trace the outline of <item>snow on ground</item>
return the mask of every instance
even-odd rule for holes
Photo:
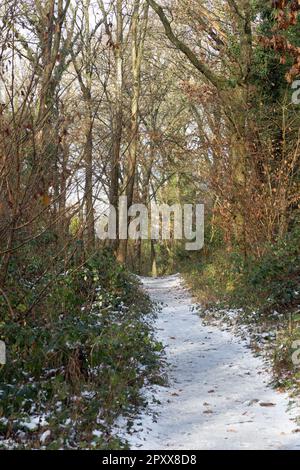
[[[268,385],[271,378],[262,359],[254,356],[244,343],[230,332],[214,327],[203,325],[197,313],[190,294],[184,289],[180,275],[154,279],[143,279],[144,285],[154,301],[164,303],[156,321],[157,337],[165,345],[168,364],[169,387],[154,386],[144,390],[149,404],[147,410],[135,421],[130,433],[125,435],[132,449],[160,450],[243,449],[300,449],[300,434],[295,432],[298,426],[287,411],[289,401],[288,396],[275,391]],[[125,431],[121,421],[119,425]]]

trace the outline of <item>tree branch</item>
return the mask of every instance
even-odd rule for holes
[[[171,25],[164,12],[162,7],[154,0],[147,0],[150,5],[153,9],[158,15],[164,27],[166,34],[168,38],[178,50],[180,50],[189,60],[192,65],[202,74],[219,90],[223,89],[228,87],[229,83],[226,79],[220,77],[210,70],[211,69],[198,59],[195,53],[183,42],[175,35],[172,29]]]

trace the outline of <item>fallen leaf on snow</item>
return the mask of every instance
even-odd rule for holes
[[[262,402],[258,404],[262,407],[273,407],[277,405],[273,403]]]

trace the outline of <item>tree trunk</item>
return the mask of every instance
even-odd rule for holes
[[[155,243],[152,239],[151,241],[151,269],[152,277],[156,278],[158,274],[157,269],[157,261],[156,256]]]
[[[113,118],[112,149],[110,184],[110,189],[109,200],[111,205],[115,208],[117,216],[117,222],[119,218],[118,202],[119,194],[119,180],[121,148],[123,129],[123,89],[124,85],[123,80],[123,23],[122,0],[117,0],[117,29],[116,42],[114,46],[116,71],[115,91],[115,112]],[[118,222],[117,225],[117,239],[110,242],[117,255],[119,240]]]
[[[84,162],[85,160],[85,189],[86,221],[86,225],[87,247],[89,253],[92,253],[95,248],[95,223],[93,201],[93,135],[92,137],[93,121],[92,109],[91,96],[89,92],[87,103],[87,107],[88,113],[86,127],[86,136]]]
[[[140,0],[135,0],[131,26],[132,42],[132,48],[131,52],[132,58],[132,70],[133,88],[131,102],[130,140],[129,146],[126,191],[128,204],[128,208],[132,206],[133,202],[135,180],[136,176],[137,157],[138,143],[139,137],[138,133],[139,129],[139,104],[141,85],[141,70],[145,38],[148,20],[149,4],[145,4],[143,21],[141,22],[139,14],[140,4]],[[125,264],[127,257],[128,239],[120,241],[118,252],[118,258],[120,262]]]

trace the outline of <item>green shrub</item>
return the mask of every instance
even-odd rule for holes
[[[28,312],[28,305],[35,301],[36,292],[27,287],[29,276],[31,284],[39,273],[41,260],[35,258],[27,271],[27,280],[20,276],[24,286],[18,285],[13,300],[16,318],[10,318],[5,303],[0,304],[2,319],[0,326],[0,336],[7,344],[8,364],[0,370],[0,446],[9,439],[18,447],[31,448],[40,447],[40,433],[47,428],[51,430],[50,448],[74,448],[83,447],[118,448],[123,445],[118,438],[111,437],[110,428],[118,414],[132,412],[141,402],[140,389],[146,379],[157,374],[159,363],[157,352],[162,347],[154,341],[149,319],[150,312],[154,309],[149,299],[141,290],[137,280],[122,267],[118,265],[109,251],[102,251],[88,261],[79,269],[74,268],[57,276],[42,302]],[[44,417],[47,422],[29,429],[27,422],[38,416]],[[97,429],[103,437],[96,439],[92,432]],[[54,273],[48,273],[46,284]]]

